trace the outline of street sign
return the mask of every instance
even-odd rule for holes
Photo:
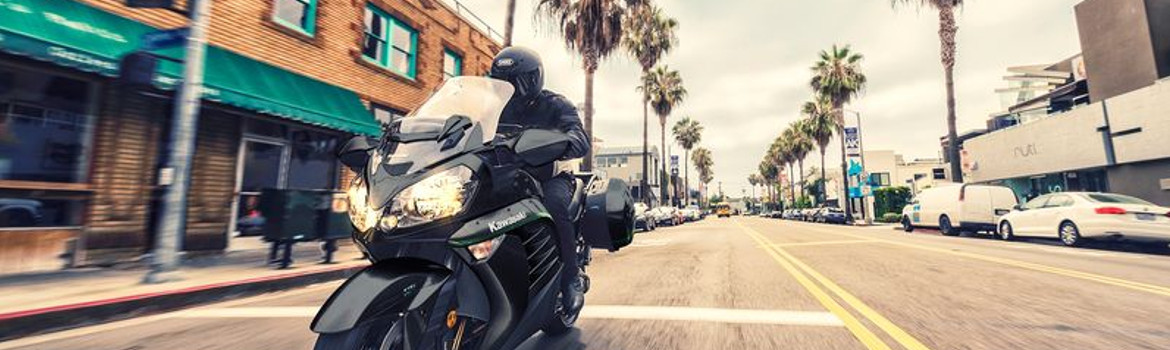
[[[672,155],[671,158],[670,168],[671,170],[671,176],[675,176],[679,175],[679,156],[675,155]]]
[[[861,156],[861,144],[860,140],[859,131],[857,127],[844,127],[846,154],[848,156]]]
[[[148,51],[157,50],[168,48],[181,46],[186,43],[186,40],[189,33],[189,28],[180,28],[150,32],[141,36],[141,48]]]

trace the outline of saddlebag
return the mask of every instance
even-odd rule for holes
[[[634,222],[634,215],[633,200],[625,181],[619,179],[595,180],[587,190],[586,208],[584,214],[582,227],[584,238],[589,246],[598,249],[605,249],[609,251],[616,251],[630,244],[633,240]]]

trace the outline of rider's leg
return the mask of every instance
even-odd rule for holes
[[[558,232],[557,236],[559,252],[564,268],[562,276],[562,289],[566,297],[570,296],[571,283],[578,278],[579,271],[576,253],[576,236],[575,229],[568,212],[570,204],[573,199],[574,181],[571,177],[559,176],[543,182],[542,188],[544,195],[544,204],[552,216]]]

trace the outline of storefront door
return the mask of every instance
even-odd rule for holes
[[[286,143],[279,140],[274,140],[246,137],[241,145],[240,158],[240,169],[237,180],[238,192],[236,207],[235,234],[241,236],[252,236],[261,235],[265,219],[259,212],[258,207],[261,191],[267,188],[283,188],[285,183],[285,161],[289,147]]]

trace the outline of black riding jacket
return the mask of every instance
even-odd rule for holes
[[[566,98],[559,94],[544,89],[535,97],[528,101],[516,100],[511,101],[505,108],[501,117],[500,123],[521,125],[527,128],[531,128],[562,131],[570,138],[570,144],[565,153],[560,159],[565,160],[584,157],[592,145],[585,132],[576,107]],[[536,169],[531,169],[531,173],[542,182],[558,175],[553,163]]]

